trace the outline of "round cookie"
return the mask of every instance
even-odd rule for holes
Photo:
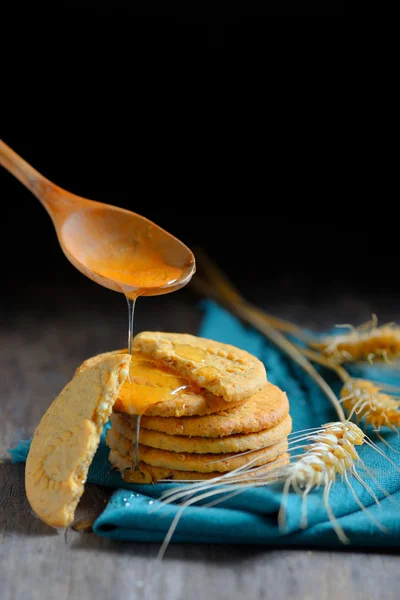
[[[139,460],[144,462],[153,466],[170,469],[192,471],[205,473],[214,471],[223,472],[230,471],[250,463],[253,466],[259,466],[274,460],[288,448],[288,441],[285,439],[277,443],[262,449],[240,454],[234,453],[212,454],[209,453],[205,454],[179,453],[165,450],[162,450],[139,444]],[[113,429],[108,430],[106,438],[108,446],[113,450],[117,450],[122,456],[132,456],[132,442],[126,438],[118,435]]]
[[[128,349],[126,348],[124,349],[111,351],[99,354],[94,356],[87,359],[77,368],[75,372],[74,377],[88,368],[92,368],[94,366],[99,362],[109,357],[121,354],[128,354]]]
[[[171,417],[194,416],[199,416],[216,413],[226,409],[227,405],[226,401],[221,397],[215,396],[203,388],[199,393],[181,393],[175,398],[156,403],[148,408],[145,413],[148,416]],[[100,360],[108,356],[119,354],[127,353],[127,349],[123,349],[100,354],[84,361],[76,370],[76,374],[95,364]],[[229,402],[229,407],[240,406],[245,401]],[[125,385],[130,384],[126,381]]]
[[[267,383],[260,392],[254,395],[246,402],[240,406],[210,415],[196,417],[174,418],[149,417],[145,415],[141,417],[141,425],[146,429],[157,431],[171,435],[177,435],[203,437],[222,437],[240,433],[252,433],[273,427],[281,422],[289,414],[289,404],[286,394],[275,385]]]
[[[289,415],[277,425],[269,429],[265,429],[255,433],[243,434],[236,434],[229,436],[217,438],[177,436],[167,434],[153,431],[141,427],[139,438],[141,444],[155,448],[177,452],[200,453],[198,454],[211,453],[224,453],[241,452],[249,450],[256,450],[274,444],[288,436],[292,428],[292,421]],[[111,414],[112,427],[115,432],[131,442],[135,437],[135,431],[132,427],[129,418],[121,414]]]
[[[89,467],[99,444],[101,431],[110,414],[121,387],[128,374],[131,357],[127,353],[103,358],[73,378],[49,407],[35,431],[26,462],[25,481],[26,493],[31,507],[43,521],[54,527],[66,527],[73,521],[75,509],[83,492]]]
[[[219,472],[202,473],[190,471],[181,471],[152,466],[140,461],[139,466],[141,471],[150,475],[153,484],[159,481],[190,481],[207,480],[222,476]],[[289,454],[284,453],[276,460],[256,469],[247,471],[246,473],[239,473],[234,477],[228,479],[224,482],[228,485],[235,483],[246,483],[255,479],[262,477],[275,469],[285,466],[289,461]],[[133,467],[133,462],[131,458],[122,455],[116,450],[111,450],[109,458],[111,464],[121,472],[122,479],[124,479],[124,471],[131,471]],[[129,483],[129,476],[127,473],[126,480]]]
[[[266,375],[265,368],[262,362],[247,352],[231,345],[187,334],[155,332],[142,332],[134,337],[134,347],[155,359],[160,360],[179,374],[187,377],[216,396],[222,396],[227,402],[245,400],[260,390],[266,382]]]
[[[145,413],[146,416],[174,417],[202,416],[216,413],[225,410],[227,406],[226,402],[223,398],[215,396],[206,390],[202,390],[198,394],[182,392],[176,399],[172,399],[157,403],[149,407]],[[241,406],[245,401],[229,402],[229,407],[234,407]]]

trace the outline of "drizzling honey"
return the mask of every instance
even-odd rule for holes
[[[212,366],[205,366],[197,370],[197,375],[199,379],[199,382],[203,382],[204,383],[209,382],[216,379],[220,376],[218,369]]]
[[[135,309],[136,301],[137,297],[131,298],[127,297],[128,313],[128,351],[132,356],[133,346],[134,323]]]
[[[114,406],[115,409],[128,414],[136,416],[136,423],[134,441],[132,448],[134,467],[132,471],[127,472],[125,480],[134,483],[142,483],[144,475],[140,475],[139,462],[139,450],[140,418],[151,405],[174,398],[185,392],[198,393],[200,388],[184,377],[175,375],[166,368],[158,365],[150,358],[137,351],[133,350],[130,368],[130,377],[122,386],[119,396]]]
[[[152,477],[150,473],[146,471],[141,471],[138,466],[132,470],[128,470],[123,473],[122,477],[125,482],[130,483],[145,483],[147,484],[152,483]]]
[[[83,533],[90,533],[92,532],[92,528],[94,521],[92,520],[82,520],[74,522],[71,528],[75,531]]]
[[[174,349],[177,355],[185,359],[195,361],[201,363],[205,361],[207,355],[206,351],[201,348],[192,345],[173,343]],[[212,366],[205,366],[197,369],[196,375],[199,377],[199,381],[204,384],[205,383],[215,379],[220,375],[219,370]]]
[[[135,449],[134,458],[134,471],[139,471],[139,445],[140,425],[141,415],[136,415],[135,418],[136,424],[135,422],[136,428],[135,426],[134,451]]]
[[[180,288],[180,281],[186,269],[192,270],[193,263],[180,267],[167,263],[151,242],[152,231],[151,227],[146,231],[137,234],[134,240],[121,237],[120,246],[114,244],[112,254],[106,250],[100,252],[98,248],[95,254],[86,263],[93,271],[102,277],[111,279],[119,283],[121,290],[126,296],[128,307],[128,350],[132,357],[129,376],[121,391],[120,396],[115,405],[116,409],[136,416],[136,433],[133,451],[133,460],[135,467],[129,477],[133,477],[132,481],[139,481],[135,472],[139,471],[139,443],[140,417],[152,404],[166,400],[191,386],[187,379],[175,376],[164,369],[159,368],[150,360],[133,351],[135,305],[137,297],[143,295],[156,295]]]
[[[133,415],[142,415],[153,404],[175,398],[184,392],[190,391],[194,393],[198,392],[199,388],[185,377],[176,375],[164,367],[159,366],[150,358],[139,352],[134,350],[132,354],[132,358],[130,368],[130,380],[125,381],[122,387],[118,398],[114,406],[116,410]]]
[[[207,356],[206,352],[202,349],[198,347],[186,344],[173,343],[174,349],[177,355],[188,360],[192,360],[198,362],[204,362]]]

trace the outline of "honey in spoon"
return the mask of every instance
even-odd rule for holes
[[[171,292],[181,288],[188,283],[195,271],[195,262],[193,254],[188,247],[172,235],[143,216],[119,207],[83,198],[61,188],[43,176],[3,142],[0,139],[0,164],[10,172],[37,197],[46,209],[53,222],[61,248],[71,263],[87,277],[104,286],[133,298],[139,295],[157,295]]]
[[[169,264],[161,256],[142,235],[138,235],[134,241],[128,246],[121,246],[113,249],[113,254],[108,256],[97,256],[89,258],[86,262],[90,268],[101,276],[109,278],[119,282],[123,291],[127,297],[135,296],[135,290],[147,291],[148,295],[154,290],[171,286],[179,280],[183,273],[183,268]]]
[[[128,242],[122,239],[120,245],[113,244],[113,251],[109,253],[106,248],[102,248],[92,255],[86,257],[85,263],[95,274],[102,278],[106,278],[118,283],[128,302],[128,350],[132,355],[133,332],[135,304],[137,297],[143,295],[157,295],[176,289],[184,274],[185,267],[180,267],[168,264],[161,254],[152,246],[148,238],[152,230],[146,234],[140,233],[133,238],[132,233]],[[191,269],[191,265],[186,265],[187,269]]]

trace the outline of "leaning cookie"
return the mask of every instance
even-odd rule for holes
[[[88,469],[99,444],[101,431],[111,412],[113,405],[128,374],[131,357],[126,354],[117,354],[97,361],[92,366],[77,374],[50,406],[43,417],[35,432],[27,459],[25,479],[26,492],[31,507],[40,518],[49,525],[55,527],[66,527],[73,521],[75,509],[84,490]]]

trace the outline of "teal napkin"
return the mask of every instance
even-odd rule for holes
[[[277,546],[344,547],[335,534],[324,507],[321,490],[311,493],[308,502],[308,527],[302,531],[299,525],[302,500],[294,493],[290,494],[287,506],[287,528],[281,532],[276,522],[281,500],[280,487],[249,489],[215,507],[191,506],[184,511],[171,542],[222,543],[251,543]],[[329,402],[306,374],[282,354],[261,335],[240,323],[236,318],[212,302],[206,302],[200,335],[232,344],[249,351],[264,362],[269,380],[287,392],[293,419],[293,431],[320,425],[338,419]],[[93,529],[99,535],[121,540],[162,542],[180,506],[164,505],[157,498],[166,490],[179,484],[134,485],[125,483],[111,467],[103,434],[101,443],[89,471],[88,481],[116,489],[109,502],[94,524]],[[364,444],[359,450],[360,455],[381,485],[392,495],[391,499],[385,497],[380,487],[363,473],[365,479],[381,501],[380,506],[375,504],[367,491],[355,479],[352,484],[358,496],[373,517],[388,529],[383,533],[360,508],[348,487],[338,479],[331,492],[330,503],[337,520],[349,538],[352,547],[397,547],[400,542],[400,473],[383,457]],[[400,385],[400,372],[386,366],[359,365],[351,368],[354,375],[383,381]],[[10,452],[15,463],[25,461],[30,442],[22,442]],[[371,436],[383,452],[399,465],[399,455],[380,442],[371,431]],[[400,442],[397,433],[387,431],[383,434],[394,449],[400,452]],[[324,370],[323,374],[337,393],[341,385],[333,373]]]

